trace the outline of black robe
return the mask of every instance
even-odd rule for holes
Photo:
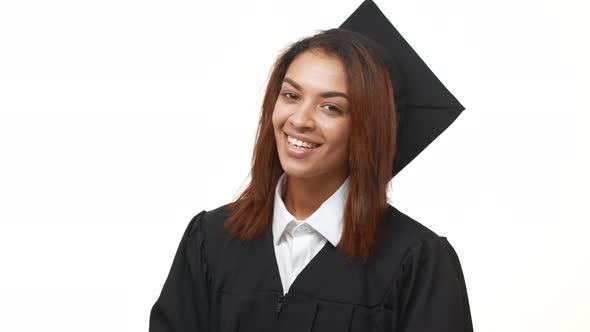
[[[352,332],[391,331],[416,332],[449,331],[464,332],[473,330],[465,283],[458,257],[446,238],[438,235],[389,204],[380,232],[380,244],[371,259],[365,265],[357,259],[349,260],[328,241],[294,280],[287,294],[283,296],[282,286],[275,256],[271,229],[258,239],[250,241],[240,241],[229,236],[222,224],[227,216],[226,205],[210,211],[201,211],[190,222],[183,236],[161,293],[150,312],[149,332],[210,331],[214,332],[311,331],[348,331]]]

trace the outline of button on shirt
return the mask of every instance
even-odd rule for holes
[[[350,175],[340,186],[314,213],[304,220],[297,220],[286,208],[281,196],[282,189],[285,184],[287,174],[283,173],[280,178],[275,189],[272,230],[274,247],[284,294],[288,292],[291,285],[298,275],[319,251],[323,248],[328,240],[336,248],[342,234],[344,209],[349,189]]]

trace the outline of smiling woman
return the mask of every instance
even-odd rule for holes
[[[274,190],[283,174],[285,182],[281,192],[287,210],[296,220],[307,220],[345,181],[349,198],[341,214],[341,240],[337,245],[349,256],[366,260],[377,245],[378,224],[387,208],[387,186],[392,176],[396,145],[397,121],[393,88],[386,66],[365,37],[360,34],[342,29],[332,29],[298,41],[279,56],[274,65],[264,98],[256,143],[254,149],[251,183],[237,200],[226,206],[232,211],[225,224],[232,235],[243,240],[255,239],[272,225],[274,210]],[[313,148],[297,147],[306,143],[319,145]]]
[[[414,95],[424,99],[416,102],[421,107],[434,100],[439,104],[432,106],[438,111],[461,106],[425,67],[414,52],[401,59],[401,68],[392,67],[387,51],[360,31],[385,31],[387,44],[400,46],[400,55],[411,50],[372,1],[365,1],[341,28],[327,30],[297,41],[276,59],[266,90],[254,149],[250,184],[234,202],[197,214],[188,225],[161,293],[151,312],[150,331],[394,331],[414,332],[435,331],[472,331],[469,303],[459,259],[450,243],[388,203],[386,190],[391,178],[451,123],[439,114],[436,123],[425,120],[425,109],[418,116],[408,112],[400,123],[404,110],[410,110]],[[423,67],[408,69],[414,75],[427,74],[419,80],[408,79],[403,91],[399,71],[417,65]],[[401,123],[411,130],[403,132],[398,131]]]

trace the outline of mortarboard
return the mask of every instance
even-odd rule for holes
[[[373,1],[365,0],[339,28],[359,33],[370,40],[372,46],[382,58],[388,69],[394,88],[394,92],[399,120],[397,142],[397,152],[394,160],[393,175],[397,174],[445,130],[449,127],[465,108],[458,101],[445,87],[401,35]]]

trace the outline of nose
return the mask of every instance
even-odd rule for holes
[[[314,116],[316,108],[316,104],[310,103],[307,105],[303,103],[293,112],[289,118],[289,121],[293,128],[300,130],[308,129],[309,130],[313,129],[315,125],[315,121]]]

